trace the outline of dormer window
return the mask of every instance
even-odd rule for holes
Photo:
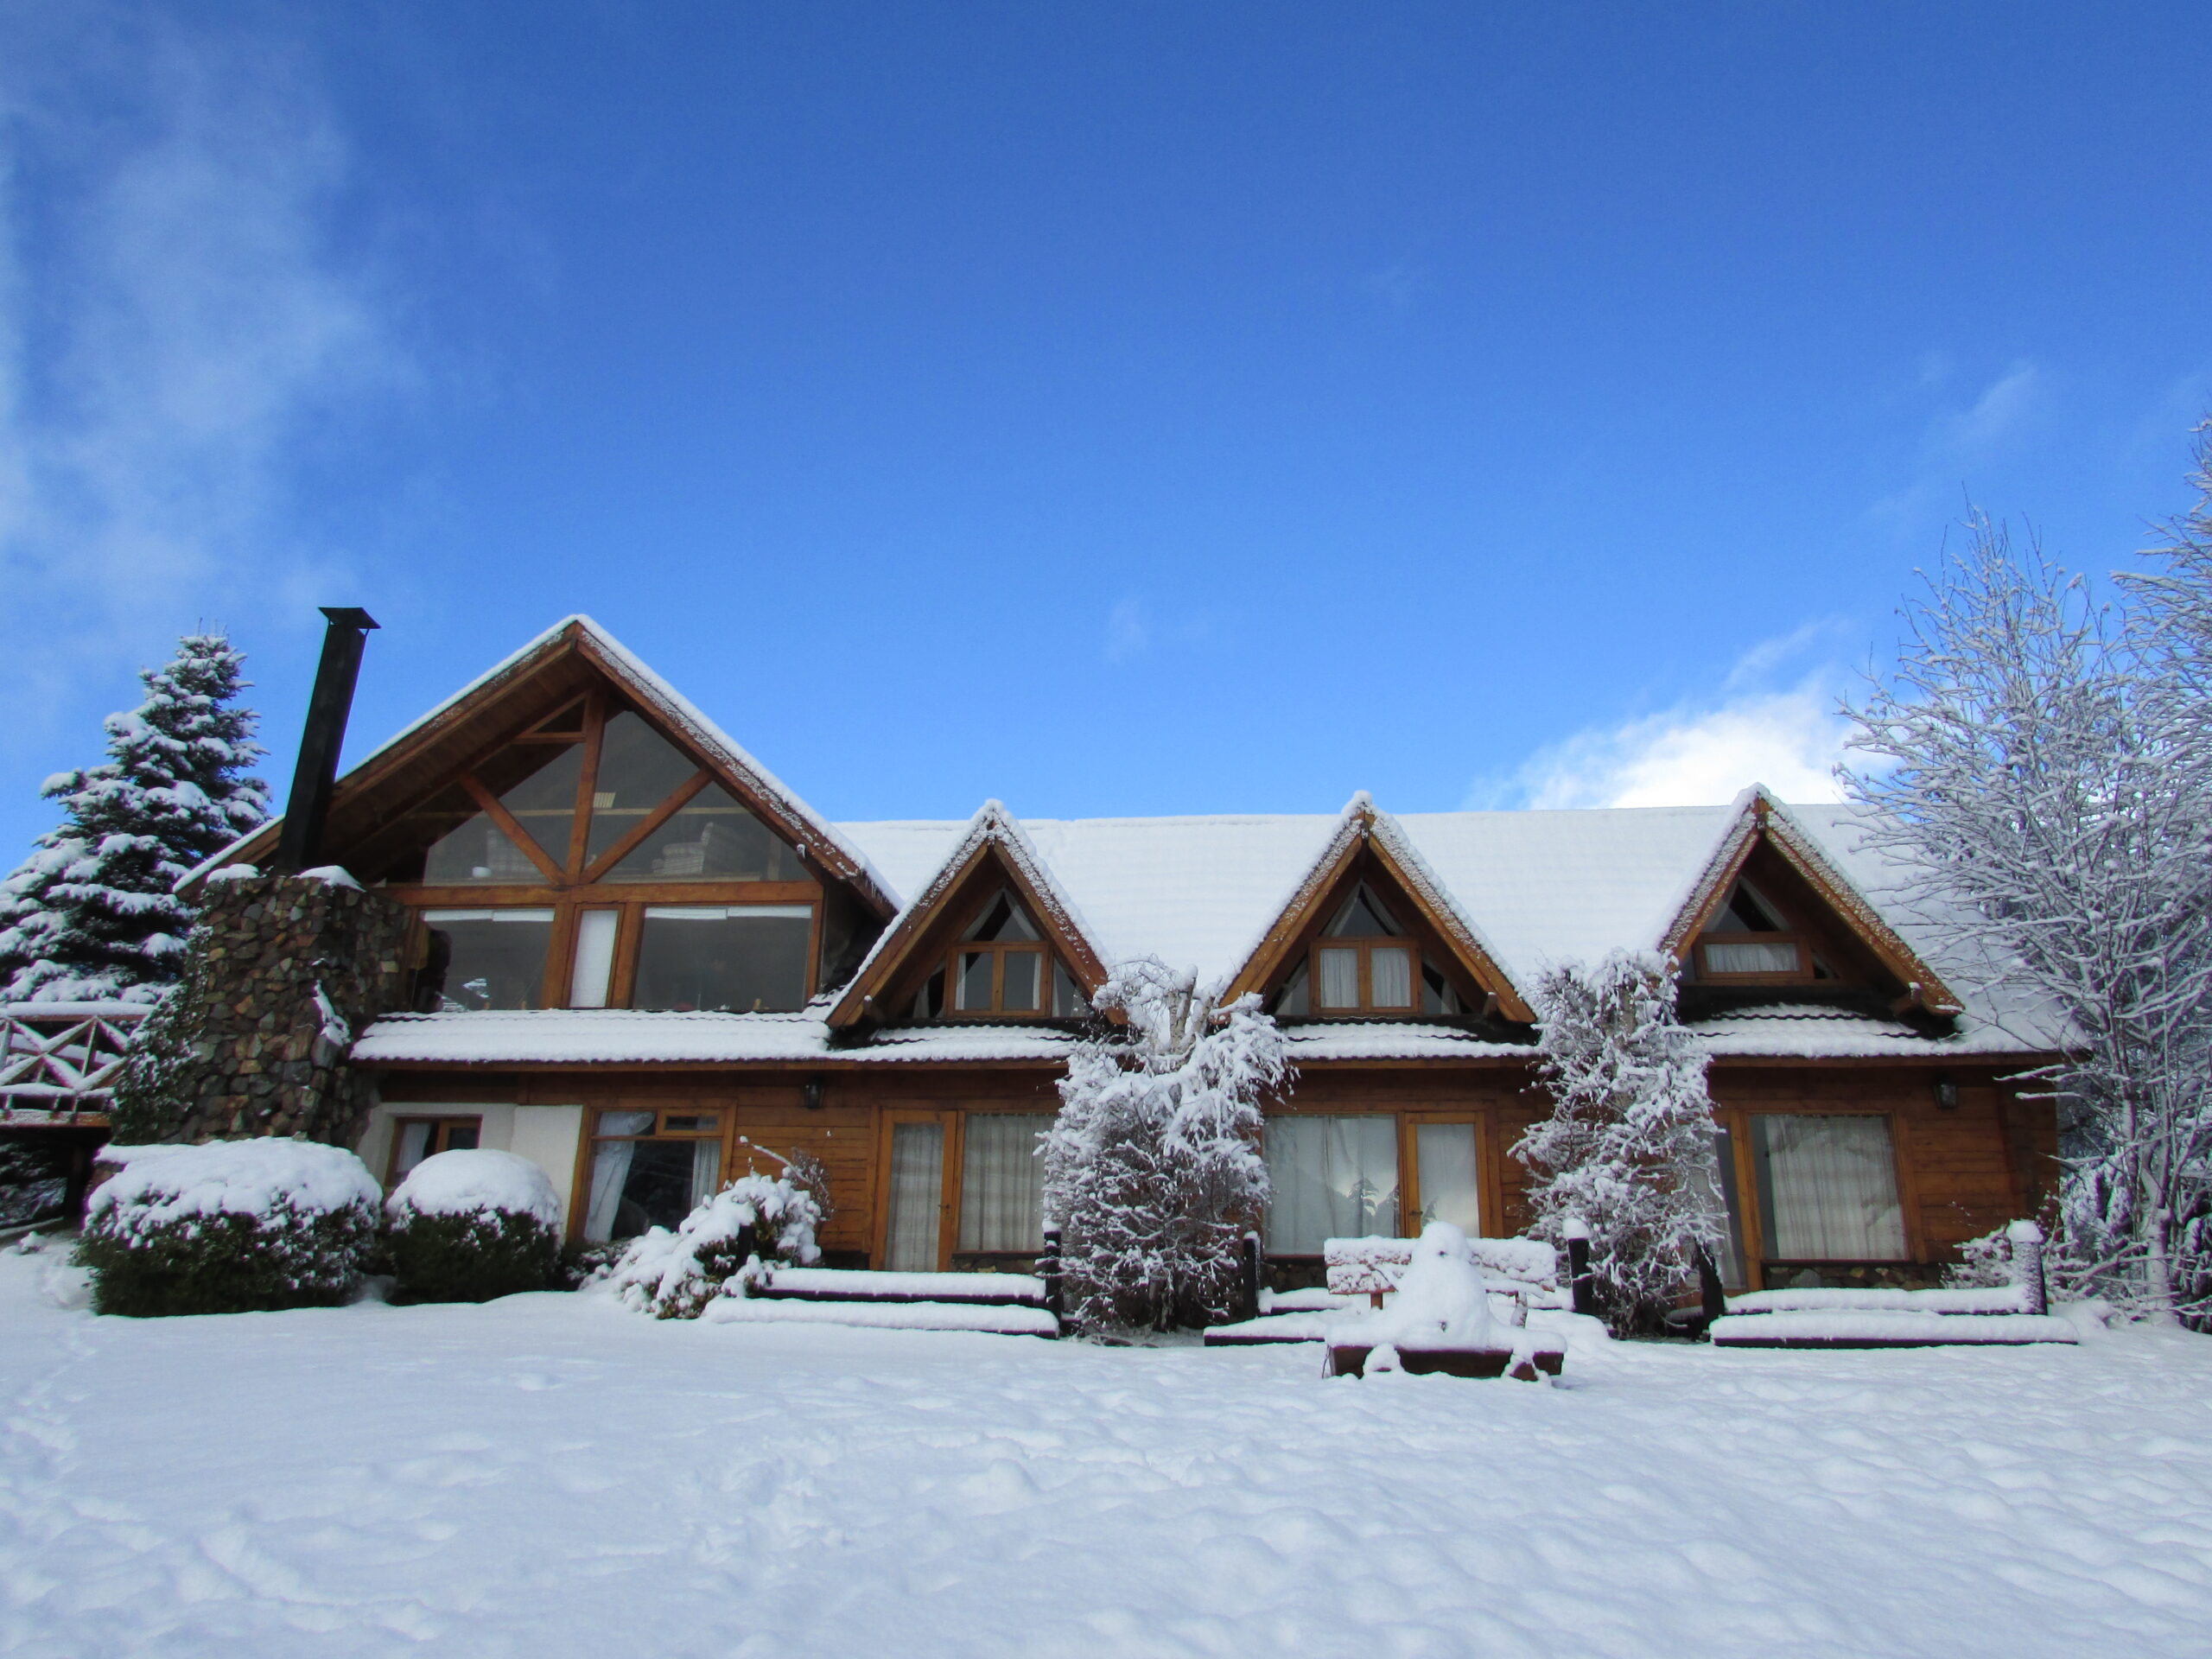
[[[1038,925],[1011,891],[1001,890],[970,921],[944,965],[932,972],[916,995],[911,1015],[913,1019],[1012,1017],[1077,1019],[1090,1014],[1090,1000],[1063,963],[1049,951]]]
[[[1738,880],[1697,944],[1698,978],[1712,983],[1774,983],[1831,977],[1827,971],[1775,907],[1747,881]]]

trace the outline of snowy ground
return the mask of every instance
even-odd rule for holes
[[[655,1323],[592,1297],[527,1296],[486,1306],[345,1310],[137,1323],[60,1310],[40,1290],[44,1259],[0,1255],[0,1651],[13,1655],[620,1656],[1529,1655],[2119,1656],[2204,1652],[2212,1630],[2212,1339],[2133,1333],[2054,1350],[1802,1356],[1633,1345],[1575,1353],[1565,1387],[1402,1377],[1323,1382],[1313,1350],[1142,1351],[947,1333]]]

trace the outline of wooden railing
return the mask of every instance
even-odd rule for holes
[[[17,1127],[104,1125],[112,1087],[131,1033],[151,1008],[145,1003],[101,1002],[0,1004],[0,1123]]]

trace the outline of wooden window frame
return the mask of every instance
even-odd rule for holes
[[[1924,1262],[1927,1255],[1910,1156],[1909,1125],[1905,1115],[1888,1108],[1824,1104],[1800,1109],[1782,1109],[1753,1103],[1716,1109],[1716,1122],[1728,1131],[1734,1164],[1747,1289],[1766,1290],[1769,1264],[1789,1268],[1910,1266]],[[1811,1262],[1770,1257],[1758,1181],[1758,1166],[1751,1120],[1760,1117],[1856,1116],[1881,1118],[1889,1128],[1893,1171],[1907,1254],[1903,1257],[1865,1260],[1838,1258]]]
[[[1014,940],[1010,941],[956,941],[944,961],[946,1001],[940,1017],[957,1020],[1051,1019],[1052,1015],[1053,952],[1042,940]],[[1003,1007],[1005,956],[1019,951],[1039,957],[1039,994],[1037,1006],[1026,1009],[1007,1009]],[[962,957],[988,952],[994,957],[991,972],[991,1007],[982,1009],[963,1008],[957,1007]]]
[[[1808,984],[1815,982],[1810,941],[1800,931],[1781,931],[1701,933],[1696,941],[1698,982],[1716,985]],[[1756,944],[1790,945],[1796,952],[1799,967],[1792,971],[1722,973],[1712,969],[1707,966],[1707,948],[1714,944],[1725,945]]]
[[[445,1140],[447,1132],[456,1127],[467,1126],[476,1129],[481,1145],[482,1116],[470,1115],[410,1113],[403,1115],[396,1114],[391,1119],[391,1133],[384,1184],[388,1192],[395,1188],[400,1179],[397,1167],[404,1128],[422,1122],[433,1126],[432,1147],[423,1154],[426,1159],[450,1147],[437,1143]]]
[[[937,1258],[933,1271],[949,1271],[957,1237],[957,1215],[961,1173],[964,1166],[964,1109],[955,1107],[890,1106],[880,1111],[875,1187],[881,1195],[871,1232],[870,1265],[880,1268],[887,1262],[893,1197],[893,1163],[895,1128],[901,1123],[937,1123],[942,1131]]]
[[[734,1150],[737,1141],[737,1112],[733,1105],[721,1103],[708,1106],[619,1103],[586,1107],[571,1185],[571,1195],[564,1234],[569,1242],[579,1242],[589,1207],[595,1145],[601,1141],[717,1141],[721,1144],[718,1166],[718,1187],[731,1182]],[[653,1128],[645,1135],[611,1135],[598,1132],[603,1117],[609,1113],[648,1112],[653,1113]],[[663,1127],[669,1117],[699,1116],[712,1113],[719,1123],[715,1130],[667,1130]]]
[[[1376,1014],[1399,1015],[1418,1014],[1421,1012],[1422,967],[1427,955],[1418,940],[1409,934],[1398,936],[1317,937],[1310,946],[1307,959],[1309,1018],[1327,1019],[1358,1018]],[[1357,1007],[1325,1007],[1321,1002],[1321,972],[1319,957],[1322,950],[1351,949],[1359,951],[1357,980],[1359,1001]],[[1372,995],[1371,952],[1377,948],[1403,949],[1412,959],[1408,1002],[1396,1005],[1376,1005]]]
[[[1417,1132],[1422,1127],[1472,1126],[1474,1135],[1478,1204],[1481,1236],[1487,1236],[1495,1219],[1489,1156],[1490,1140],[1487,1115],[1473,1109],[1441,1111],[1400,1110],[1400,1153],[1401,1232],[1403,1236],[1416,1237],[1419,1234],[1405,1230],[1421,1217],[1423,1206]]]

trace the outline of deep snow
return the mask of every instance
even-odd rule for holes
[[[528,1295],[481,1306],[358,1307],[138,1322],[60,1310],[40,1289],[52,1258],[0,1255],[0,1650],[16,1656],[441,1653],[541,1658],[710,1655],[1579,1655],[2122,1656],[2201,1652],[2212,1624],[2212,1341],[2171,1332],[2099,1336],[2072,1348],[1808,1355],[1635,1344],[1577,1349],[1563,1387],[1407,1376],[1322,1381],[1315,1349],[1119,1348],[948,1333],[652,1321],[600,1296]]]

